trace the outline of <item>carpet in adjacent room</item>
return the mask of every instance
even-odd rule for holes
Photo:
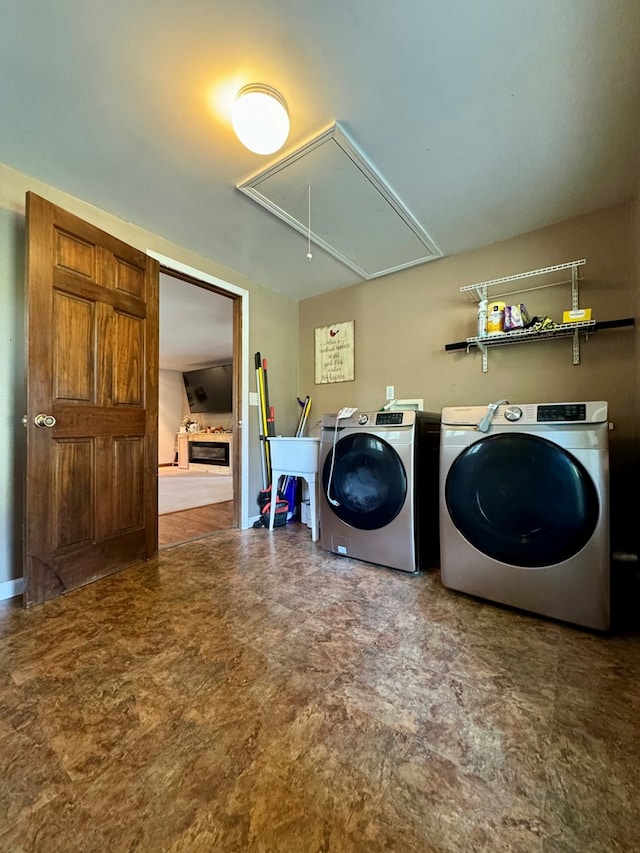
[[[182,475],[173,473],[169,476],[161,474],[158,479],[158,514],[162,515],[200,506],[228,501],[233,499],[233,484],[231,475],[221,475],[205,473],[194,475],[187,473]]]

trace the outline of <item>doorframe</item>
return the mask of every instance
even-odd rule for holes
[[[240,431],[240,529],[250,528],[248,503],[249,485],[249,473],[248,469],[249,447],[249,291],[224,280],[172,258],[147,248],[146,254],[158,261],[168,274],[172,271],[189,277],[204,284],[209,284],[240,299],[241,309],[241,331],[242,353],[240,370],[241,400],[239,415],[239,423],[235,425]]]

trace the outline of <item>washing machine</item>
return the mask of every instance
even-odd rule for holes
[[[610,582],[608,409],[606,401],[593,402],[513,404],[444,408],[442,412],[440,469],[440,514],[441,580],[446,587],[545,616],[599,630],[610,628]]]
[[[414,574],[439,563],[438,528],[438,482],[440,415],[421,411],[394,411],[360,412],[355,410],[347,418],[328,413],[323,416],[319,453],[320,493],[319,503],[320,543],[325,550]]]

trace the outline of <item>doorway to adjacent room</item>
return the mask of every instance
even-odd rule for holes
[[[243,294],[227,290],[223,282],[178,270],[161,262],[159,308],[160,320],[159,357],[158,480],[158,543],[161,548],[209,535],[215,531],[241,526],[243,517],[241,480],[242,438],[241,434],[242,338]],[[203,406],[193,406],[194,400],[186,393],[184,375],[228,363],[232,374],[231,405],[214,401]],[[214,439],[215,435],[228,444],[228,453],[223,464],[203,464],[189,453],[192,447]],[[189,434],[183,434],[183,420],[192,420]]]

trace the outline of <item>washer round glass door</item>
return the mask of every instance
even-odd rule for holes
[[[512,435],[501,433],[478,441],[460,454],[451,465],[445,484],[445,502],[452,522],[468,542],[484,554],[509,565],[532,568],[558,564],[578,553],[593,535],[599,519],[599,499],[594,483],[584,466],[566,450],[545,439],[529,434]]]
[[[407,495],[407,477],[403,463],[391,445],[374,435],[363,433],[353,433],[339,439],[327,456],[323,465],[322,480],[324,495],[329,497],[338,504],[328,503],[335,515],[352,527],[364,530],[378,529],[390,523],[402,509]],[[335,452],[335,461],[331,472],[332,457]]]

